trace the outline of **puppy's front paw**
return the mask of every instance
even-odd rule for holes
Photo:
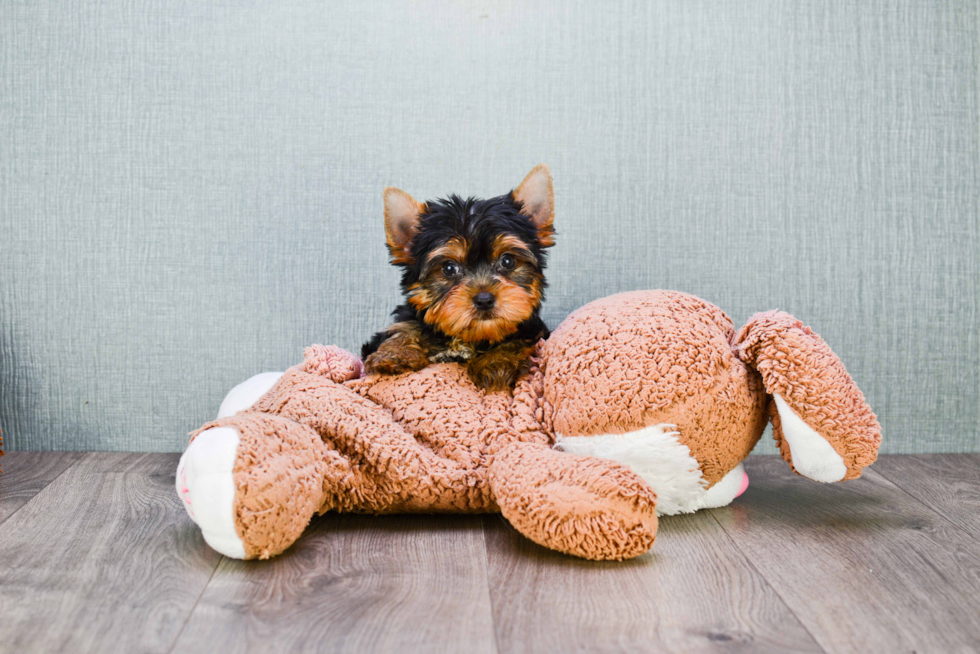
[[[383,347],[366,358],[364,363],[366,372],[370,374],[395,375],[420,370],[429,365],[428,358],[419,350],[412,348],[387,348]]]
[[[507,358],[487,356],[482,356],[470,360],[467,369],[470,378],[476,386],[488,392],[494,392],[512,389],[523,368],[523,362]]]

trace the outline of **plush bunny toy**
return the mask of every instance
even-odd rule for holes
[[[461,365],[448,362],[394,377],[363,376],[360,359],[336,347],[311,346],[300,364],[284,372],[259,375],[230,391],[216,419],[196,432],[177,469],[177,491],[211,548],[239,559],[268,558],[285,550],[301,535],[314,513],[501,512],[517,530],[540,545],[588,559],[626,559],[647,552],[656,537],[658,516],[728,505],[749,483],[741,465],[770,421],[783,458],[799,474],[824,483],[852,479],[875,460],[880,441],[879,423],[842,364],[818,335],[784,312],[757,313],[738,333],[722,310],[696,297],[668,291],[622,293],[593,302],[572,313],[537,350],[530,368],[512,391],[487,394],[473,386]]]

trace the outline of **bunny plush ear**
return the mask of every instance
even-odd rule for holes
[[[424,210],[424,204],[418,202],[408,194],[401,190],[393,187],[386,187],[384,191],[384,214],[386,238],[391,255],[392,263],[398,264],[411,262],[411,243],[416,234],[421,216]]]
[[[512,193],[513,200],[522,204],[522,213],[528,216],[537,228],[539,241],[543,247],[548,247],[554,244],[554,232],[553,225],[555,205],[553,185],[549,168],[544,164],[540,164],[532,170]]]

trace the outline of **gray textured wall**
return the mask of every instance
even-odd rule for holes
[[[450,192],[486,195],[508,191],[536,162],[548,162],[555,174],[560,240],[554,251],[546,318],[552,325],[585,301],[621,290],[662,287],[689,291],[719,304],[739,323],[758,310],[781,307],[809,322],[840,354],[883,421],[886,452],[980,450],[978,168],[980,27],[976,2],[890,1],[592,3],[588,2],[290,3],[70,2],[0,3],[0,428],[13,449],[179,450],[190,430],[212,415],[227,389],[255,372],[285,368],[313,341],[356,348],[396,304],[396,272],[385,265],[380,189],[394,183],[421,199]]]

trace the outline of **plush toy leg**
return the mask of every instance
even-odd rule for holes
[[[767,392],[774,397],[769,409],[774,435],[783,457],[797,473],[822,482],[837,481],[859,477],[862,469],[875,461],[880,443],[880,425],[858,388],[840,360],[820,337],[787,313],[771,311],[754,315],[737,335],[735,341],[740,359],[760,372]]]
[[[635,557],[649,550],[655,540],[657,529],[656,496],[646,483],[626,466],[611,460],[562,453],[535,443],[513,443],[503,447],[496,455],[490,469],[491,486],[502,513],[518,531],[543,546],[580,557],[596,560],[620,560]]]
[[[317,434],[308,428],[285,418],[258,413],[243,413],[209,424],[197,434],[181,458],[176,477],[177,490],[189,515],[201,528],[206,542],[215,550],[229,557],[241,559],[268,558],[285,550],[299,537],[313,515],[323,505],[325,477],[342,475],[345,462],[335,455],[331,457]]]
[[[176,483],[177,491],[189,516],[201,528],[204,539],[213,549],[228,557],[242,559],[246,557],[244,545],[236,530],[234,508],[236,491],[233,474],[240,436],[238,430],[231,427],[223,427],[205,431],[195,439],[181,457],[176,473]]]
[[[236,386],[226,395],[219,409],[217,417],[222,418],[233,415],[250,407],[270,390],[281,377],[283,373],[279,372],[267,372],[255,375],[244,382]]]
[[[749,485],[749,479],[744,470],[744,466],[740,463],[705,492],[703,508],[718,508],[726,506],[746,491]]]

